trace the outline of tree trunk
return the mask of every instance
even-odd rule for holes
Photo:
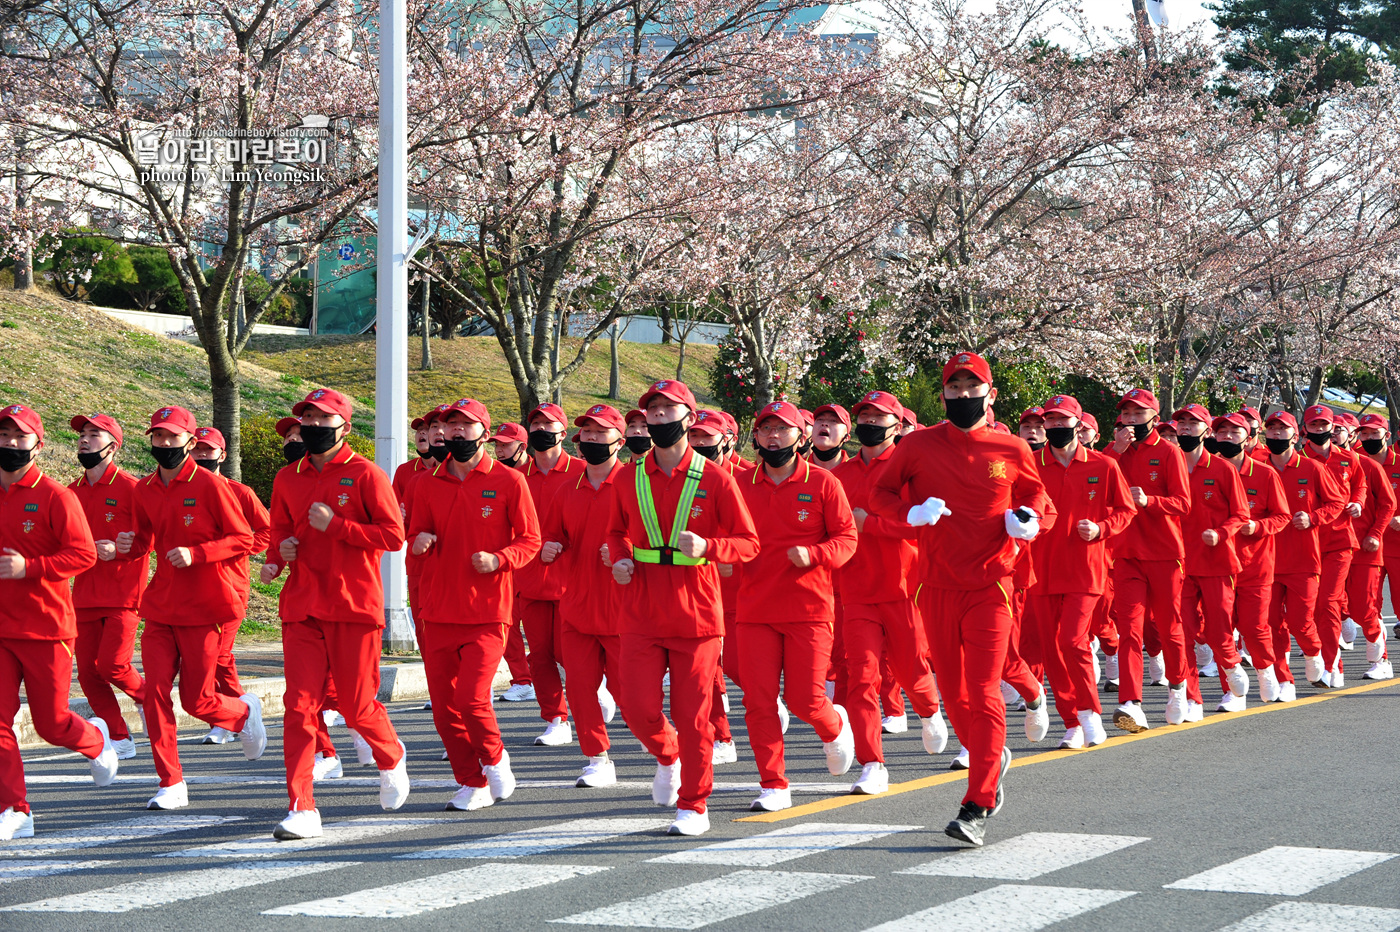
[[[16,212],[21,213],[29,206],[29,184],[28,159],[26,154],[27,138],[21,134],[16,141],[16,161],[15,204]],[[33,247],[26,242],[15,259],[13,279],[13,290],[25,292],[32,291],[34,287],[33,270]]]
[[[1306,398],[1303,407],[1307,407],[1317,404],[1319,400],[1323,381],[1324,371],[1321,366],[1314,366],[1311,374]],[[1301,412],[1295,412],[1295,416],[1301,414]]]
[[[208,352],[214,413],[214,425],[225,437],[227,456],[223,471],[227,477],[236,481],[241,480],[241,410],[240,377],[236,360],[228,351],[226,346],[221,345]]]
[[[430,328],[431,324],[430,295],[431,279],[425,274],[423,280],[423,301],[420,369],[424,371],[433,370],[433,365],[430,344]]]
[[[761,318],[751,323],[739,326],[740,339],[744,346],[746,359],[753,374],[753,389],[752,404],[754,410],[759,410],[774,400],[774,383],[772,362],[766,351]]]
[[[668,302],[663,301],[658,307],[658,314],[661,332],[661,341],[662,345],[670,344],[673,340],[674,318],[672,305]],[[681,378],[678,373],[677,379]]]
[[[608,397],[613,400],[620,400],[620,370],[618,352],[619,335],[616,320],[609,329],[610,351],[610,380]]]
[[[1385,366],[1382,371],[1386,388],[1386,399],[1389,421],[1389,425],[1392,435],[1400,430],[1400,379],[1391,367]]]
[[[675,379],[684,382],[684,370],[687,341],[687,334],[681,334],[678,340],[679,352]]]

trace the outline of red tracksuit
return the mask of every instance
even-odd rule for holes
[[[1353,519],[1353,530],[1358,546],[1354,553],[1347,586],[1348,601],[1352,619],[1362,628],[1367,641],[1374,642],[1384,634],[1381,618],[1381,578],[1384,571],[1384,539],[1386,530],[1396,510],[1396,496],[1386,469],[1364,452],[1353,451],[1366,481],[1366,492],[1361,515]],[[1375,551],[1368,551],[1363,544],[1369,538],[1381,544]],[[1388,651],[1382,646],[1382,659],[1388,658]]]
[[[704,813],[712,787],[713,728],[710,708],[724,627],[717,563],[741,564],[758,553],[758,535],[733,478],[727,471],[706,465],[685,528],[708,542],[703,566],[636,564],[631,582],[621,588],[621,604],[622,706],[627,709],[627,726],[662,765],[682,762],[678,807]],[[630,558],[633,545],[650,548],[635,489],[635,470],[645,469],[660,526],[669,535],[691,458],[699,455],[690,449],[668,476],[656,463],[654,450],[615,475],[607,541],[611,559]],[[670,668],[670,704],[675,726],[663,714],[662,678]]]
[[[1077,726],[1079,712],[1101,712],[1093,660],[1090,627],[1108,582],[1108,542],[1120,536],[1136,514],[1122,472],[1114,460],[1080,444],[1068,466],[1061,464],[1049,447],[1033,453],[1040,477],[1057,512],[1053,526],[1036,538],[1033,554],[1038,585],[1030,592],[1029,621],[1039,629],[1040,642],[1057,709],[1067,727]],[[1086,543],[1076,528],[1081,519],[1097,523],[1100,535]]]
[[[932,497],[943,499],[952,513],[930,527],[919,527],[919,545],[924,575],[917,595],[944,704],[953,727],[970,755],[969,782],[964,801],[988,808],[993,807],[1005,737],[1005,707],[999,690],[1012,626],[1010,586],[1018,545],[1006,532],[1005,511],[1025,506],[1042,516],[1042,529],[1053,527],[1052,504],[1039,477],[1029,447],[1019,439],[982,426],[965,432],[945,422],[905,436],[884,471],[876,479],[870,496],[871,511],[890,520],[905,521],[910,507]]]
[[[1114,598],[1120,638],[1120,701],[1125,702],[1142,700],[1142,659],[1144,614],[1150,607],[1170,685],[1186,683],[1190,664],[1181,619],[1184,550],[1180,522],[1190,509],[1191,497],[1183,453],[1154,431],[1143,441],[1133,443],[1117,457],[1127,486],[1141,488],[1147,498],[1114,548]]]
[[[1251,519],[1258,525],[1252,534],[1242,528],[1235,540],[1241,568],[1235,579],[1235,620],[1256,670],[1264,670],[1276,664],[1269,614],[1275,571],[1275,538],[1292,520],[1279,475],[1268,465],[1252,457],[1245,457],[1238,472]]]
[[[1218,667],[1222,688],[1228,690],[1226,671],[1242,662],[1235,644],[1232,619],[1235,595],[1234,580],[1242,568],[1234,535],[1249,521],[1249,505],[1238,472],[1231,462],[1204,451],[1190,472],[1192,506],[1182,525],[1185,552],[1185,577],[1182,593],[1182,613],[1184,632],[1188,644],[1203,643],[1211,647]],[[1190,701],[1200,703],[1199,673],[1194,663],[1188,663],[1187,693]],[[1208,546],[1201,537],[1207,529],[1216,531],[1220,539],[1215,546]]]
[[[402,519],[406,528],[411,524],[412,488],[421,477],[429,473],[438,463],[434,459],[417,456],[397,468],[390,485],[400,506]],[[425,556],[415,556],[409,546],[405,558],[405,569],[410,609],[413,616],[416,637],[422,641],[422,626],[418,614],[418,588]]]
[[[726,691],[725,676],[740,687],[739,634],[736,618],[738,593],[743,569],[741,565],[731,565],[728,576],[720,576],[720,586],[724,615],[724,635],[722,639],[720,667],[717,671],[711,706],[711,721],[714,728],[716,742],[731,743],[733,738],[723,700]],[[753,465],[735,456],[722,465],[737,481],[753,469]]]
[[[618,463],[596,490],[584,470],[577,470],[577,480],[563,486],[554,497],[544,521],[544,540],[562,544],[564,549],[555,561],[564,572],[566,597],[560,604],[562,619],[562,651],[569,705],[574,717],[580,749],[585,756],[596,757],[609,750],[610,744],[597,693],[606,675],[611,693],[622,694],[621,649],[618,628],[620,593],[608,565],[602,562],[600,551],[605,542],[612,505],[613,482],[622,467]],[[621,709],[625,723],[627,710]]]
[[[1400,533],[1388,523],[1382,539],[1382,549],[1383,575],[1389,579],[1392,605],[1400,605]],[[1386,449],[1379,464],[1386,479],[1400,506],[1400,453],[1393,446]],[[1382,597],[1378,590],[1375,596],[1378,604]]]
[[[77,641],[75,649],[78,681],[94,713],[105,721],[113,741],[131,737],[112,688],[116,686],[140,706],[145,704],[146,684],[132,663],[136,633],[140,620],[137,610],[146,586],[150,540],[148,534],[138,536],[127,554],[118,553],[109,561],[100,561],[74,579],[72,596],[77,618]],[[94,540],[114,541],[119,533],[137,530],[134,512],[137,479],[111,462],[98,483],[91,483],[85,473],[68,485],[80,503]]]
[[[241,569],[240,582],[244,612],[237,623],[224,626],[221,637],[220,652],[215,679],[216,689],[221,693],[236,699],[243,694],[237,671],[233,650],[235,639],[246,611],[251,584],[248,556],[244,556],[240,562]],[[269,513],[250,487],[241,483],[226,479],[231,490],[238,501],[246,520],[254,534],[254,546],[250,554],[267,550],[271,534]]]
[[[480,787],[488,784],[482,767],[500,763],[504,748],[492,702],[491,685],[503,655],[515,587],[513,575],[537,555],[541,541],[538,520],[523,476],[484,454],[463,480],[455,477],[445,461],[415,483],[408,542],[410,547],[421,532],[436,535],[436,541],[423,557],[419,595],[423,625],[422,654],[428,679],[434,722],[446,748],[455,778],[460,786]],[[480,551],[496,555],[501,565],[492,574],[479,574],[472,565],[472,556]]]
[[[297,552],[280,597],[286,680],[283,746],[291,810],[316,808],[312,786],[317,718],[324,703],[328,676],[333,679],[342,716],[372,748],[378,769],[392,769],[402,757],[398,738],[378,697],[381,630],[385,623],[380,568],[382,553],[400,548],[405,537],[399,508],[388,477],[374,464],[344,445],[318,471],[309,455],[279,470],[273,484],[271,550],[276,553],[287,538],[297,538]],[[314,503],[325,504],[334,513],[325,531],[317,531],[309,522],[309,511]]]
[[[1336,520],[1344,509],[1345,499],[1331,472],[1319,462],[1294,451],[1279,473],[1286,506],[1292,517],[1299,512],[1307,512],[1310,524],[1306,530],[1299,530],[1289,521],[1276,537],[1275,570],[1270,612],[1270,620],[1274,635],[1275,670],[1280,683],[1294,682],[1287,660],[1290,632],[1305,656],[1316,656],[1324,650],[1314,620],[1321,566],[1320,534],[1322,527]]]
[[[1337,667],[1340,657],[1340,638],[1347,581],[1358,542],[1353,527],[1353,518],[1344,509],[1341,514],[1321,528],[1319,533],[1322,561],[1317,600],[1316,623],[1325,668],[1330,671]],[[1305,445],[1306,455],[1315,461],[1325,463],[1337,482],[1346,503],[1364,505],[1366,494],[1366,475],[1358,461],[1362,455],[1330,445],[1328,455],[1322,457],[1310,442]]]
[[[845,662],[847,670],[847,709],[855,736],[857,760],[862,764],[883,762],[882,733],[883,674],[887,660],[896,682],[894,697],[902,686],[921,719],[938,714],[937,690],[927,660],[927,641],[905,584],[917,560],[916,528],[867,513],[855,553],[839,572],[844,613]],[[896,448],[891,447],[869,462],[859,454],[832,471],[841,483],[851,508],[869,511],[869,497],[874,477],[885,467]]]
[[[791,477],[775,485],[765,466],[751,471],[737,483],[759,535],[759,554],[746,565],[739,592],[737,620],[745,647],[740,655],[746,724],[763,788],[786,788],[784,745],[777,708],[779,686],[792,714],[813,726],[823,743],[836,740],[843,725],[824,689],[833,639],[834,607],[833,576],[857,550],[857,531],[841,483],[828,471],[799,460]],[[806,569],[795,566],[787,555],[790,547],[806,546],[811,563]]]
[[[565,574],[559,566],[542,564],[537,557],[520,571],[521,618],[529,651],[527,658],[541,717],[545,721],[569,717],[559,670],[562,660],[562,620],[560,602],[564,592]],[[564,454],[548,473],[542,472],[531,457],[523,471],[538,515],[545,514],[554,495],[566,485],[575,482],[586,464],[581,460]]]
[[[31,465],[21,478],[0,492],[0,550],[14,550],[26,559],[24,578],[0,580],[0,811],[9,808],[28,813],[23,765],[13,726],[20,709],[21,683],[39,736],[47,742],[95,759],[103,750],[103,738],[97,728],[70,711],[68,700],[77,627],[68,581],[96,563],[95,548],[83,510],[74,493],[43,474],[37,465]]]

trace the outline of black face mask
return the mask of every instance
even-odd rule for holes
[[[791,461],[796,452],[796,444],[787,447],[775,450],[760,447],[758,451],[761,457],[768,466],[775,468],[781,468]]]
[[[806,440],[801,442],[797,449],[797,452],[804,457],[809,455],[813,449],[813,442],[810,440]]]
[[[308,452],[314,455],[320,455],[326,453],[336,445],[336,435],[338,428],[320,425],[302,425],[300,431],[303,441],[306,445]]]
[[[680,441],[686,434],[686,427],[683,418],[676,420],[659,424],[648,424],[647,427],[650,438],[657,447],[664,448],[670,448]]]
[[[1367,439],[1361,441],[1361,445],[1364,451],[1371,455],[1376,455],[1381,453],[1385,447],[1383,439]]]
[[[1046,441],[1027,441],[1028,445],[1032,451],[1038,451],[1042,449],[1046,446]]]
[[[692,444],[692,448],[699,454],[714,462],[718,462],[720,454],[720,447],[717,445],[696,445]]]
[[[185,460],[187,453],[183,447],[158,447],[152,446],[150,451],[152,456],[161,467],[169,470],[178,468]]]
[[[1213,436],[1207,435],[1203,441],[1203,446],[1208,453],[1215,454],[1219,453],[1219,443]]]
[[[612,457],[617,448],[611,443],[580,441],[577,446],[584,460],[590,465],[600,465]]]
[[[450,450],[445,442],[438,444],[433,444],[429,446],[429,456],[434,460],[441,462],[446,460],[450,454]]]
[[[1329,431],[1321,432],[1308,432],[1306,435],[1308,440],[1316,446],[1321,447],[1331,442],[1333,434]]]
[[[288,463],[295,463],[306,455],[306,446],[304,442],[300,441],[291,441],[283,445],[283,453],[284,457]]]
[[[551,449],[561,442],[562,434],[542,429],[529,430],[529,445],[532,450],[543,451]]]
[[[641,457],[652,448],[652,441],[650,436],[630,436],[625,439],[625,443],[629,451],[636,456]]]
[[[835,459],[842,453],[842,446],[836,446],[826,450],[813,449],[816,458],[823,462],[829,462]]]
[[[467,462],[477,455],[480,443],[480,439],[453,438],[448,440],[446,447],[452,458],[458,462]]]
[[[1057,449],[1062,449],[1070,445],[1076,437],[1076,428],[1064,426],[1062,427],[1047,427],[1045,431],[1048,444]]]
[[[430,447],[419,452],[420,458],[426,463],[435,459]]]
[[[987,399],[985,395],[980,397],[943,398],[948,420],[957,427],[964,429],[970,428],[984,417]]]
[[[112,444],[110,444],[100,450],[91,452],[81,452],[77,454],[77,458],[83,469],[91,469],[100,464],[106,455],[107,451],[111,449]]]
[[[883,426],[872,424],[857,424],[854,429],[855,436],[860,444],[867,447],[875,447],[885,442],[894,426]]]
[[[0,448],[0,471],[16,472],[25,468],[33,460],[34,450],[24,450],[8,447]]]
[[[1215,452],[1219,455],[1228,459],[1233,459],[1239,456],[1243,453],[1243,444],[1226,441],[1216,441],[1217,448]]]
[[[1138,424],[1131,426],[1134,440],[1139,442],[1145,440],[1149,435],[1152,429],[1150,424]]]
[[[1270,452],[1276,455],[1282,455],[1293,448],[1293,440],[1285,438],[1266,438],[1265,443]]]
[[[507,466],[514,468],[524,461],[526,455],[523,447],[518,447],[512,456],[504,458],[498,458],[498,461]]]
[[[198,466],[215,473],[219,472],[219,461],[214,459],[197,459],[194,460]]]
[[[1192,436],[1181,433],[1178,437],[1178,443],[1181,449],[1185,452],[1191,452],[1201,445],[1203,438],[1202,436]]]

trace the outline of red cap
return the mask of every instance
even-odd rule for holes
[[[945,386],[957,372],[965,370],[977,377],[980,381],[990,384],[992,380],[989,364],[978,354],[971,352],[961,352],[953,355],[943,367],[942,380]]]
[[[577,431],[569,437],[569,442],[576,445],[578,444],[581,436],[581,432]]]
[[[299,418],[291,417],[285,417],[278,420],[275,426],[275,430],[280,437],[285,438],[293,427],[300,427]]]
[[[602,428],[611,428],[625,433],[626,422],[621,413],[613,407],[605,404],[596,404],[574,420],[574,426],[581,427],[590,424]]]
[[[1210,424],[1213,416],[1201,405],[1194,403],[1188,403],[1174,413],[1172,419],[1178,422],[1185,419],[1190,419],[1198,421],[1204,424]]]
[[[410,424],[411,430],[416,432],[427,426],[427,422],[424,416],[420,416],[412,419]]]
[[[625,423],[630,423],[634,418],[639,418],[645,422],[646,416],[646,411],[635,408],[628,411],[624,417]]]
[[[1358,422],[1358,428],[1374,428],[1389,431],[1389,424],[1387,418],[1379,414],[1371,413],[1362,416]]]
[[[708,409],[701,409],[696,415],[696,420],[690,429],[705,432],[717,437],[722,437],[728,428],[724,418],[719,412]]]
[[[796,427],[801,428],[806,424],[799,408],[789,402],[781,401],[774,401],[755,414],[754,421],[755,428],[767,417],[776,417],[785,424]]]
[[[1154,394],[1146,389],[1136,388],[1127,392],[1116,405],[1119,410],[1129,406],[1135,406],[1145,408],[1160,413],[1160,405]]]
[[[659,397],[664,398],[672,402],[685,405],[693,411],[697,410],[698,406],[690,389],[682,382],[674,380],[662,380],[653,384],[639,399],[638,407],[644,411],[652,399]]]
[[[1160,421],[1157,427],[1158,432],[1161,433],[1169,431],[1174,434],[1177,433],[1177,423],[1173,420],[1168,420],[1164,421]]]
[[[292,413],[297,416],[303,415],[308,408],[313,408],[327,414],[341,416],[346,422],[350,421],[353,408],[350,401],[342,394],[332,389],[314,389],[304,400],[293,406]]]
[[[738,430],[738,424],[732,415],[722,409],[716,411],[724,421],[726,432],[737,436]]]
[[[450,403],[445,403],[437,406],[424,415],[425,424],[429,426],[442,417],[453,407]]]
[[[851,408],[851,418],[857,418],[864,409],[871,408],[878,412],[891,414],[899,418],[903,417],[904,409],[896,396],[888,392],[876,390],[868,393]]]
[[[1355,415],[1348,411],[1344,411],[1336,413],[1336,421],[1351,429],[1357,429],[1359,426],[1359,422]]]
[[[152,414],[147,434],[158,428],[164,428],[174,433],[194,433],[198,426],[193,414],[183,407],[171,406],[159,409]]]
[[[498,426],[488,439],[492,441],[500,441],[528,443],[528,435],[524,428],[516,422],[504,422]]]
[[[123,443],[123,434],[120,426],[112,416],[99,413],[88,415],[75,415],[70,422],[70,429],[79,432],[89,424],[112,435],[118,444]]]
[[[814,416],[812,411],[799,408],[799,412],[804,422],[804,425],[809,427],[814,426]]]
[[[1043,420],[1045,412],[1044,409],[1038,406],[1034,406],[1023,412],[1020,417],[1019,423],[1023,423],[1030,419],[1039,419]]]
[[[1085,419],[1081,404],[1071,395],[1054,395],[1041,408],[1042,415],[1057,414]]]
[[[851,426],[851,416],[843,406],[834,403],[820,406],[813,413],[813,421],[824,413],[829,413],[835,415],[840,422],[849,430]]]
[[[1297,431],[1298,425],[1292,414],[1284,410],[1279,410],[1267,416],[1265,423],[1266,428],[1271,423],[1277,422],[1282,424]]]
[[[221,432],[217,429],[212,427],[198,427],[194,433],[197,445],[202,443],[220,450],[226,450],[226,444],[225,439]]]
[[[917,414],[913,409],[906,407],[901,407],[901,422],[909,424],[917,428],[919,425]]]
[[[1310,406],[1305,410],[1303,420],[1304,424],[1314,420],[1324,420],[1329,423],[1335,423],[1336,418],[1331,408],[1321,404]]]
[[[1081,424],[1091,427],[1095,432],[1099,432],[1100,428],[1097,419],[1092,413],[1085,412],[1080,415]]]
[[[438,416],[445,418],[452,412],[461,412],[470,420],[481,424],[489,434],[491,421],[489,413],[484,405],[475,399],[461,398],[447,406],[447,411]]]
[[[533,421],[537,416],[542,416],[551,421],[566,425],[568,421],[563,409],[557,405],[550,403],[544,403],[532,410],[526,420],[527,425]]]
[[[1012,434],[1010,430],[1004,423],[998,422],[992,422],[989,427],[994,431],[1008,435]]]
[[[1263,423],[1263,417],[1257,408],[1250,406],[1243,406],[1238,413],[1247,418],[1252,420],[1257,423]]]
[[[44,435],[42,420],[37,412],[24,405],[18,404],[13,404],[0,409],[0,422],[7,420],[14,422],[23,432],[36,434],[38,440],[42,442]]]
[[[1211,428],[1212,432],[1217,431],[1227,426],[1233,426],[1248,430],[1249,428],[1248,422],[1243,411],[1226,414],[1221,416],[1215,417],[1211,423]]]

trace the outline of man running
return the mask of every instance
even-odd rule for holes
[[[1388,658],[1385,627],[1381,622],[1382,601],[1381,584],[1385,569],[1385,536],[1396,510],[1396,496],[1385,461],[1383,434],[1377,428],[1377,421],[1384,426],[1385,418],[1369,413],[1358,424],[1359,449],[1352,450],[1365,474],[1367,490],[1361,513],[1353,519],[1353,531],[1360,545],[1354,555],[1347,586],[1348,601],[1352,619],[1360,627],[1366,642],[1366,658],[1370,665],[1363,679],[1389,679],[1393,677],[1393,669]]]

